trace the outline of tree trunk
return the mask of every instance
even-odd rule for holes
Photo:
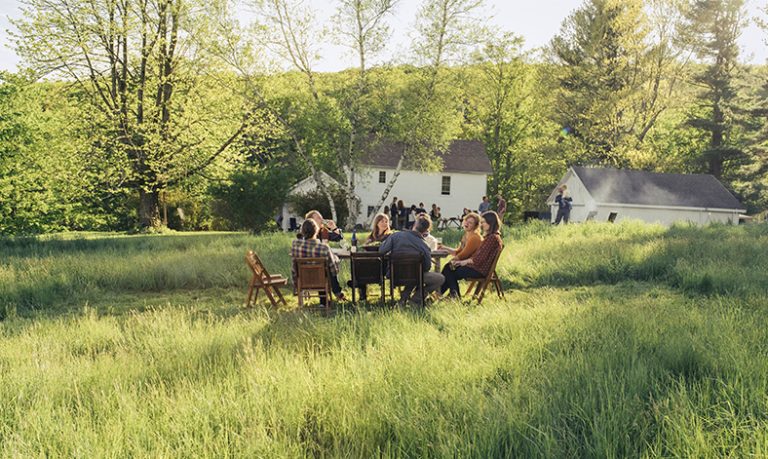
[[[140,190],[139,217],[140,225],[143,229],[150,228],[157,228],[161,226],[162,222],[160,214],[160,205],[159,192],[155,190],[150,191]]]

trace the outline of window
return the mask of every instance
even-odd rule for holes
[[[449,176],[443,176],[442,179],[442,185],[441,194],[444,195],[450,195],[451,181],[451,177]]]
[[[379,174],[379,183],[386,183],[386,171],[380,171]]]
[[[370,217],[376,212],[376,207],[374,206],[368,206],[367,209],[367,216]]]

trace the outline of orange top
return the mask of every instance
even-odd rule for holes
[[[458,260],[462,260],[470,258],[480,246],[483,240],[482,236],[475,232],[471,232],[469,233],[465,233],[459,248],[455,254],[454,259]]]

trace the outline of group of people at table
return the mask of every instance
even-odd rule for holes
[[[387,213],[379,213],[374,218],[370,233],[364,242],[367,246],[379,244],[378,253],[397,255],[423,255],[423,289],[417,289],[418,285],[408,285],[403,288],[400,299],[401,305],[409,301],[424,305],[433,292],[460,299],[459,280],[471,278],[482,278],[487,276],[503,246],[500,232],[501,220],[495,211],[487,211],[481,214],[470,212],[463,216],[462,225],[464,232],[459,246],[455,248],[442,245],[431,235],[432,221],[426,213],[417,215],[412,228],[400,231],[392,231]],[[320,211],[312,210],[306,214],[296,239],[291,244],[291,258],[327,258],[332,292],[340,301],[346,299],[338,279],[339,259],[329,246],[329,241],[342,241],[343,234],[333,221],[324,219]],[[432,272],[432,248],[443,250],[453,256],[440,272]],[[366,299],[365,286],[358,286],[362,300]],[[294,262],[292,273],[295,283],[297,276]],[[414,297],[422,290],[424,298]],[[326,302],[321,294],[321,304]],[[348,285],[354,288],[350,279]]]

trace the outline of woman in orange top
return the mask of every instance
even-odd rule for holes
[[[441,245],[440,248],[445,250],[454,256],[454,260],[463,260],[471,257],[472,255],[482,243],[483,239],[480,233],[480,217],[477,213],[471,212],[464,216],[462,225],[465,232],[461,240],[459,247],[455,249],[453,248]]]
[[[482,214],[482,227],[485,237],[481,245],[470,258],[463,260],[453,260],[448,264],[454,269],[443,270],[445,281],[441,288],[441,294],[449,290],[452,297],[460,298],[460,293],[458,283],[461,279],[486,277],[490,272],[503,247],[503,243],[500,234],[500,217],[494,211],[488,211]]]

